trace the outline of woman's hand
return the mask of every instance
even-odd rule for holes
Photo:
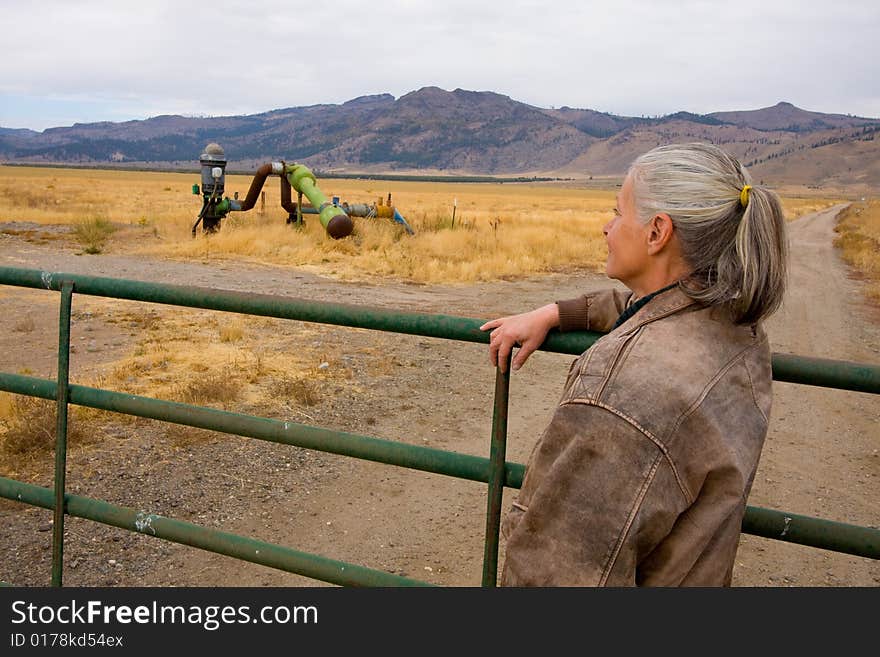
[[[557,304],[553,303],[526,313],[494,319],[480,326],[481,331],[491,330],[489,353],[490,363],[504,372],[508,358],[514,346],[520,347],[512,361],[512,370],[517,371],[544,341],[550,329],[559,326],[559,313]]]

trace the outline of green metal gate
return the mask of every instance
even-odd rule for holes
[[[401,313],[363,306],[306,301],[294,298],[5,267],[0,267],[0,284],[61,292],[57,381],[0,372],[0,390],[57,401],[55,484],[49,489],[0,476],[0,496],[54,511],[53,535],[52,585],[62,586],[65,515],[79,517],[336,584],[368,586],[421,586],[427,583],[154,514],[150,514],[65,492],[67,420],[68,403],[354,457],[488,484],[482,586],[495,586],[503,487],[520,488],[526,466],[505,461],[509,382],[509,374],[496,373],[493,419],[488,458],[480,457],[288,422],[70,384],[69,369],[71,307],[73,293],[328,324],[487,344],[489,336],[478,328],[485,320],[424,313]],[[750,506],[741,525],[744,533],[880,560],[880,530]],[[880,394],[880,366],[773,353],[773,380]],[[579,355],[601,335],[594,333],[551,334],[541,350]]]

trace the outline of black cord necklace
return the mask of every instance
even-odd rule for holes
[[[613,331],[631,317],[654,297],[678,285],[678,280],[676,282],[649,294],[639,299],[624,310],[618,318],[611,330]]]

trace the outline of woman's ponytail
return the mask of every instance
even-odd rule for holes
[[[739,296],[733,301],[732,308],[738,322],[753,323],[775,312],[782,301],[787,273],[787,245],[784,216],[780,201],[775,193],[762,187],[752,187],[748,192],[748,200],[738,227],[736,237],[736,250],[741,269],[742,282]]]
[[[724,306],[729,309],[736,323],[754,323],[772,314],[781,304],[786,283],[787,243],[784,215],[777,194],[763,187],[751,185],[750,175],[735,158],[721,149],[708,144],[696,143],[658,147],[639,157],[630,168],[638,217],[645,223],[658,213],[667,213],[672,219],[684,258],[692,273],[680,284],[684,292],[704,304]]]

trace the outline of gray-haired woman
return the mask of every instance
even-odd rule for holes
[[[521,491],[502,523],[506,546],[502,586],[730,585],[743,515],[767,430],[771,404],[770,348],[760,322],[779,307],[786,279],[787,245],[783,213],[776,194],[752,183],[745,168],[727,152],[705,143],[657,147],[634,161],[619,192],[614,216],[604,228],[608,249],[606,275],[622,282],[631,292],[609,290],[551,304],[528,313],[491,320],[480,328],[491,331],[490,361],[503,369],[514,346],[513,369],[519,369],[552,329],[610,331],[571,364],[560,402],[547,429],[532,451]]]

